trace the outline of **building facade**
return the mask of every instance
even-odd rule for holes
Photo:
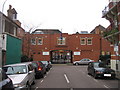
[[[5,41],[3,45],[4,47],[4,48],[2,56],[3,60],[2,65],[11,64],[16,63],[20,63],[21,62],[21,58],[22,50],[21,52],[22,48],[22,43],[21,39],[17,38],[16,38],[13,36],[9,34],[4,34],[4,41]]]
[[[99,25],[95,27],[90,33],[94,34],[98,34],[102,36],[103,36],[103,32],[107,29],[101,25]]]
[[[109,0],[109,3],[107,7],[104,7],[106,8],[102,11],[103,15],[103,18],[107,18],[105,19],[109,20],[110,24],[110,26],[108,26],[108,27],[105,33],[104,32],[104,37],[109,41],[110,41],[114,48],[114,49],[111,56],[112,56],[111,61],[111,68],[119,72],[120,72],[120,0]]]
[[[33,32],[30,37],[31,38],[30,49],[30,54],[33,58],[33,60],[38,61],[46,60],[47,61],[51,61],[53,63],[72,63],[73,61],[77,61],[81,59],[86,58],[92,59],[96,61],[98,61],[102,50],[105,53],[111,53],[113,48],[111,46],[109,42],[103,38],[98,34],[78,34],[80,33],[73,34],[63,33],[58,30],[37,30]],[[48,31],[50,32],[47,32]],[[46,32],[48,33],[45,33]]]
[[[0,39],[0,43],[2,43],[2,65],[9,64],[17,63],[21,62],[22,48],[22,38],[24,35],[24,30],[21,26],[21,22],[20,24],[19,20],[17,20],[17,13],[15,9],[10,5],[8,11],[7,16],[2,13],[1,11],[0,14],[1,18],[0,16],[1,21],[0,23],[3,23],[1,24],[2,26],[2,33]]]

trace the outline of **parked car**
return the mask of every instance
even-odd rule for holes
[[[73,64],[74,65],[87,64],[91,63],[89,62],[93,62],[95,61],[87,58],[83,58],[85,59],[81,59],[80,61],[74,61]]]
[[[48,61],[48,62],[50,66],[50,68],[52,68],[52,64],[51,61]]]
[[[21,63],[15,64],[5,65],[3,68],[8,76],[13,82],[15,89],[21,89],[25,88],[30,89],[32,84],[36,83],[35,82],[35,75],[34,77],[35,74],[34,69],[31,62],[27,62],[25,63]]]
[[[43,78],[46,73],[46,69],[44,65],[41,61],[33,61],[32,64],[34,66],[35,72],[35,78],[38,78],[42,77]]]
[[[48,61],[41,61],[45,66],[46,67],[46,71],[49,71],[52,66],[51,65]]]
[[[94,78],[103,77],[109,77],[114,79],[116,75],[114,70],[111,69],[107,67],[106,66],[104,63],[100,62],[92,62],[90,63],[89,64],[87,70],[88,70],[88,74],[92,75]]]
[[[5,71],[1,68],[0,69],[0,90],[7,90],[5,89],[9,90],[10,88],[10,90],[14,90],[14,88],[12,80],[6,75]]]

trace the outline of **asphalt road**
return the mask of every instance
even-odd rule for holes
[[[95,79],[91,76],[87,74],[87,66],[83,65],[76,66],[70,65],[53,65],[52,69],[48,72],[47,73],[44,78],[38,79],[36,79],[36,84],[31,87],[35,89],[33,90],[38,90],[40,88],[50,88],[48,89],[53,88],[64,88],[70,90],[77,90],[79,88],[92,88],[99,89],[97,88],[107,89],[109,90],[111,88],[114,90],[116,89],[114,88],[118,88],[119,84],[117,79],[113,80],[114,79]]]

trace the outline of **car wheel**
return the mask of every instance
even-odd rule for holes
[[[35,83],[35,81],[33,81],[32,84],[33,86]]]
[[[31,90],[31,87],[29,83],[27,83],[26,86],[26,90]]]
[[[89,71],[88,74],[89,75],[90,75]]]
[[[80,64],[76,63],[75,63],[76,66]]]
[[[41,78],[44,78],[44,74],[41,74]]]
[[[46,70],[45,73],[43,74],[46,74]]]
[[[35,79],[39,79],[40,76],[36,75],[35,78]]]
[[[110,78],[114,80],[115,78],[116,80],[115,76]]]
[[[95,74],[94,73],[94,78],[97,79],[97,75]]]

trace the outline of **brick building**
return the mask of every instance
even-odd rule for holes
[[[95,27],[90,33],[94,34],[98,34],[102,36],[103,36],[103,32],[107,29],[101,25],[99,25]]]
[[[103,15],[103,18],[107,19],[110,23],[110,24],[107,29],[105,33],[104,32],[104,37],[109,41],[110,41],[114,48],[114,52],[113,50],[111,57],[112,55],[111,62],[111,68],[119,72],[120,74],[120,0],[109,0],[109,3],[107,7],[104,7],[106,8],[102,11]]]
[[[17,20],[17,13],[15,9],[11,7],[13,6],[9,5],[9,9],[7,11],[7,16],[1,12],[0,13],[1,18],[0,16],[1,21],[0,23],[3,23],[1,24],[2,26],[2,33],[0,39],[0,43],[2,43],[2,65],[16,63],[21,62],[21,57],[23,50],[22,52],[23,48],[22,41],[25,33],[24,29],[21,26],[21,24],[19,20]]]
[[[45,60],[49,61],[49,60],[54,63],[73,63],[71,62],[76,61],[85,58],[89,58],[94,60],[97,61],[99,60],[99,56],[100,56],[102,50],[104,53],[108,53],[110,54],[112,52],[113,48],[112,48],[110,43],[99,35],[100,34],[78,34],[80,33],[73,34],[63,33],[58,30],[52,30],[46,29],[40,30],[42,29],[37,29],[32,33],[30,37],[31,38],[30,49],[29,47],[30,52],[30,56],[32,56],[35,61],[38,60]]]

